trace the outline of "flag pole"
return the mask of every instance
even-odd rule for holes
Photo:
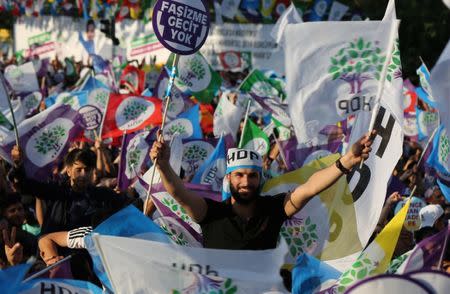
[[[169,82],[167,86],[165,98],[165,104],[164,111],[162,119],[161,128],[160,127],[161,133],[157,136],[157,141],[160,142],[162,138],[162,132],[164,128],[165,124],[171,97],[171,92],[176,75],[176,70],[178,66],[179,58],[179,54],[175,54],[172,64],[172,70],[170,76]],[[151,195],[151,191],[153,183],[156,170],[157,158],[156,158],[154,162],[154,167],[151,174],[151,178],[147,192],[146,200],[145,200],[143,208],[143,212],[145,215],[147,208],[147,204]]]
[[[278,147],[280,155],[284,164],[285,164],[286,168],[288,169],[287,161],[280,143],[276,136],[275,132],[272,129],[272,133],[274,137],[275,142]]]
[[[6,83],[5,83],[3,75],[0,75],[1,77],[1,82],[3,87],[5,91],[6,97],[11,114],[14,130],[16,142],[16,144],[19,148],[19,135],[16,121],[13,108],[12,105],[11,100],[7,92],[7,90]],[[13,90],[11,93],[12,98],[13,97],[15,97],[14,92]]]
[[[38,277],[47,272],[58,266],[68,260],[72,258],[72,255],[70,255],[53,264],[38,272],[30,276],[21,282],[24,283],[28,282],[31,280]]]
[[[433,132],[424,148],[419,159],[417,163],[417,167],[419,167],[424,156],[431,142],[432,142],[435,135],[436,134],[439,127],[437,127]]]
[[[401,20],[395,20],[390,32],[391,36],[389,43],[388,50],[388,54],[386,57],[386,61],[383,68],[380,79],[381,83],[377,93],[374,111],[373,111],[369,127],[368,136],[371,136],[374,126],[376,117],[378,113],[380,106],[380,102],[383,92],[386,78],[389,64],[392,58],[393,50],[395,45],[394,34],[396,32],[398,32],[398,28]],[[364,159],[362,159],[359,168],[361,169],[364,163]]]
[[[250,97],[249,100],[247,104],[246,115],[245,113],[244,121],[243,130],[242,128],[241,136],[238,147],[241,148],[243,147],[241,146],[244,136],[248,119],[248,118],[250,107],[252,100]]]

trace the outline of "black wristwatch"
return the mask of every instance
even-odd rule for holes
[[[335,163],[336,166],[342,173],[347,175],[350,174],[351,170],[348,169],[343,166],[340,160],[342,158],[339,158]]]

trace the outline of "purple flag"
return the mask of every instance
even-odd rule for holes
[[[420,270],[424,270],[438,268],[442,253],[444,255],[449,241],[450,231],[450,224],[445,229],[438,233],[419,242],[408,258],[405,263],[404,273]]]
[[[83,129],[80,122],[81,118],[79,114],[68,105],[60,105],[58,106],[49,108],[42,112],[30,118],[23,121],[18,127],[18,132],[20,136],[19,143],[24,153],[24,165],[28,177],[41,181],[45,181],[52,173],[52,169],[62,158],[65,154],[71,142],[81,133]],[[10,154],[13,147],[16,143],[13,135],[11,138],[7,138],[5,143],[0,146],[6,154]]]
[[[118,185],[120,190],[123,191],[129,187],[138,175],[142,175],[146,170],[146,164],[150,161],[149,152],[153,142],[156,138],[156,132],[158,128],[153,128],[151,131],[145,130],[125,135],[123,139],[121,153],[120,163],[118,177]]]
[[[332,141],[327,144],[309,147],[297,149],[297,141],[295,137],[288,140],[280,142],[281,147],[284,152],[288,167],[288,171],[292,171],[300,168],[304,165],[312,161],[334,153],[337,153],[342,145],[342,141]]]
[[[251,92],[249,92],[250,96],[261,105],[261,107],[270,113],[285,126],[289,126],[291,125],[291,121],[287,112],[287,106],[282,105],[282,104],[275,99],[274,98],[266,97],[261,97]]]

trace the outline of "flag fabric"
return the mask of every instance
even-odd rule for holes
[[[313,22],[315,21],[319,21],[323,20],[328,9],[331,5],[333,1],[331,0],[323,0],[325,1],[319,0],[315,0],[313,6],[309,15],[309,19],[308,20]]]
[[[156,140],[156,134],[157,128],[148,131],[142,130],[130,134],[126,134],[123,138],[120,161],[119,167],[118,186],[121,191],[126,191],[139,174],[141,174],[143,169],[147,170],[147,164],[150,160],[149,151],[152,145],[152,142]]]
[[[248,93],[252,93],[257,96],[261,97],[265,97],[272,98],[276,97],[284,99],[286,95],[282,86],[280,82],[273,79],[267,78],[259,69],[254,69],[245,79],[240,86],[240,91]]]
[[[407,79],[403,81],[403,87],[404,107],[404,112],[407,113],[414,113],[416,108],[417,102],[417,93],[415,92],[415,88],[414,86],[409,79]]]
[[[175,118],[180,114],[195,105],[190,99],[188,95],[184,94],[176,85],[172,85],[171,91],[170,102],[167,111],[167,117],[171,119]],[[161,99],[165,98],[170,78],[168,70],[166,67],[163,67],[156,83],[153,91],[155,96]]]
[[[427,160],[427,164],[431,166],[439,173],[446,176],[450,175],[450,141],[446,131],[445,127],[442,123],[437,130],[434,136],[432,145],[433,147],[431,152]]]
[[[130,237],[138,239],[148,239],[160,242],[170,243],[170,241],[158,225],[157,225],[133,206],[131,205],[117,212],[101,223],[94,229],[93,234],[113,236],[117,236]],[[94,235],[88,235],[85,239],[86,249],[88,250],[93,262],[94,271],[104,286],[112,291],[112,287],[106,273],[100,257],[100,253],[95,246],[92,237]]]
[[[289,112],[299,143],[307,143],[312,139],[310,134],[306,131],[314,127],[319,131],[326,125],[334,124],[360,111],[372,111],[379,93],[383,94],[380,101],[390,108],[394,113],[397,120],[403,121],[403,107],[397,103],[400,99],[402,86],[400,56],[396,40],[397,30],[396,22],[366,21],[354,22],[314,22],[297,25],[288,25],[285,32],[286,36],[285,60],[287,83],[286,88],[289,106]],[[383,68],[386,68],[386,81],[381,81]],[[381,87],[384,82],[384,91]]]
[[[353,262],[356,254],[360,253],[374,230],[369,226],[364,230],[357,230],[357,217],[352,197],[345,177],[341,177],[334,185],[309,201],[304,208],[284,223],[279,233],[286,241],[289,248],[285,263],[292,266],[301,254],[306,253],[327,262],[338,270],[346,269],[348,262]],[[262,195],[275,195],[279,193],[291,191],[299,185],[304,184],[313,173],[332,164],[340,157],[337,153],[314,161],[299,169],[269,180],[265,184],[262,190]],[[334,261],[343,261],[343,265],[337,265]],[[373,229],[379,218],[374,221]]]
[[[268,153],[270,147],[270,143],[269,139],[265,133],[250,119],[248,118],[247,123],[244,127],[243,131],[244,133],[241,140],[239,144],[239,148],[247,149],[256,151],[262,156]]]
[[[437,179],[437,181],[436,181],[439,187],[447,202],[450,202],[450,185],[440,180],[442,179]]]
[[[439,268],[439,264],[441,256],[449,249],[446,245],[448,245],[450,234],[450,226],[448,225],[442,231],[419,242],[406,258],[400,267],[396,272],[398,274],[404,274],[410,272],[421,270],[429,270]]]
[[[130,93],[135,95],[139,95],[144,91],[145,87],[145,72],[132,65],[128,65],[123,69],[119,82],[120,87],[125,87],[130,90]]]
[[[356,261],[352,264],[351,268],[344,272],[340,278],[336,286],[339,293],[343,293],[347,289],[354,284],[368,277],[385,273],[389,266],[393,254],[409,208],[410,202],[410,198],[405,205],[384,228],[374,240],[361,254]]]
[[[189,178],[193,177],[198,170],[201,165],[208,159],[214,151],[215,142],[206,140],[192,140],[184,141],[183,144],[182,158],[181,165],[183,169],[185,174],[185,178]]]
[[[271,35],[272,37],[278,44],[283,43],[283,35],[285,28],[287,24],[293,24],[302,23],[303,21],[294,4],[291,3],[290,5],[283,13],[278,19],[275,25],[272,30]]]
[[[330,11],[328,17],[328,21],[340,21],[344,16],[349,9],[349,6],[345,5],[338,1],[333,1],[331,5]]]
[[[90,294],[99,294],[103,293],[102,289],[95,285],[89,282],[85,281],[78,280],[60,279],[34,279],[20,286],[20,291],[15,293],[39,294],[48,291],[57,291],[57,293],[67,293]]]
[[[285,242],[281,242],[277,248],[268,250],[254,251],[228,250],[209,249],[181,246],[174,244],[166,244],[144,240],[105,236],[94,236],[97,249],[101,254],[103,263],[116,293],[136,293],[140,292],[161,293],[198,293],[216,291],[226,293],[261,293],[271,291],[282,291],[281,278],[279,272],[286,248]],[[228,277],[223,280],[219,277]],[[185,279],[182,275],[188,275]]]
[[[181,136],[182,139],[202,139],[203,135],[202,130],[200,124],[200,107],[198,103],[186,111],[178,115],[177,118],[171,121],[164,126],[163,133],[165,137],[170,138],[177,133]]]
[[[105,115],[102,133],[102,138],[110,138],[119,137],[126,133],[131,133],[146,127],[158,125],[162,122],[161,100],[153,97],[142,97],[130,95],[116,94],[110,94],[108,105]]]
[[[290,139],[292,135],[291,133],[291,129],[287,126],[282,123],[278,120],[272,115],[271,118],[272,123],[273,121],[274,127],[278,133],[278,140],[282,141],[286,141]]]
[[[21,286],[21,283],[31,266],[30,264],[20,264],[15,266],[9,267],[5,269],[0,270],[0,286],[3,290],[5,294],[14,294],[18,293]]]
[[[310,255],[306,254],[301,254],[297,259],[294,267],[292,271],[292,294],[310,294],[319,292],[321,287],[326,287],[327,284],[338,279],[342,273],[332,267]]]
[[[195,184],[199,184],[210,185],[213,191],[220,191],[222,188],[222,182],[225,175],[226,169],[226,151],[225,140],[222,135],[215,149],[208,159],[200,166],[193,178],[191,182]]]
[[[25,114],[26,117],[30,117],[37,113],[43,98],[43,96],[41,92],[35,91],[37,92],[28,93],[25,95],[20,95],[21,102],[23,106]]]
[[[434,98],[436,99],[441,122],[447,130],[447,136],[449,135],[450,125],[450,87],[448,82],[450,78],[450,65],[449,67],[450,59],[450,42],[448,42],[446,46],[438,60],[432,70],[431,75],[431,86],[433,93]]]
[[[416,88],[416,92],[420,98],[432,107],[435,108],[437,107],[437,103],[436,100],[433,95],[432,90],[430,83],[430,73],[427,67],[423,62],[420,67],[416,71],[419,77],[420,82],[421,86]]]
[[[210,103],[220,88],[222,80],[219,74],[215,71],[212,68],[204,57],[198,52],[191,55],[185,55],[179,56],[179,59],[177,67],[177,73],[173,84],[184,93],[193,96],[202,103]],[[167,64],[171,65],[173,62],[174,54],[171,54],[168,59]]]
[[[290,126],[291,124],[291,120],[287,112],[287,105],[280,104],[282,103],[276,99],[268,97],[260,97],[253,93],[250,93],[250,95],[260,106],[271,114],[276,120],[280,122],[286,126]]]
[[[239,129],[240,123],[243,115],[246,109],[232,103],[228,98],[228,92],[224,92],[220,98],[220,99],[214,113],[214,118],[213,129],[215,137],[225,136],[229,134],[233,137],[234,141],[236,141],[236,136]]]
[[[12,89],[16,93],[29,92],[40,91],[39,83],[38,82],[36,72],[32,62],[31,61],[18,66],[14,65],[10,65],[5,68],[4,74],[5,78],[8,82]]]
[[[439,127],[439,116],[437,112],[435,111],[424,111],[417,107],[416,108],[416,118],[418,134],[418,138],[420,141],[425,140],[433,133],[435,129]]]
[[[43,181],[49,177],[52,173],[53,168],[62,158],[67,151],[71,142],[82,132],[81,119],[79,114],[67,105],[59,105],[48,109],[30,118],[25,120],[18,126],[19,137],[19,143],[24,152],[24,156],[23,160],[25,169],[28,176],[39,181]],[[13,147],[16,144],[14,135],[4,141],[0,147],[6,154],[10,154]]]

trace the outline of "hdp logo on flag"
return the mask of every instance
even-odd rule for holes
[[[432,107],[435,108],[437,107],[437,103],[433,96],[432,91],[430,84],[430,75],[429,71],[427,67],[423,62],[420,67],[417,69],[417,73],[419,77],[421,87],[417,87],[416,89],[416,93],[417,93],[419,97]]]
[[[171,138],[178,133],[182,139],[201,139],[203,136],[200,124],[199,113],[200,108],[198,104],[182,113],[174,120],[168,123],[164,128],[163,132],[164,136]]]

